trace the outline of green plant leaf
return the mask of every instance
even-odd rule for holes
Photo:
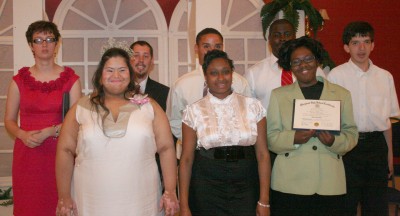
[[[286,1],[273,1],[268,3],[263,6],[260,13],[261,21],[262,21],[263,35],[264,39],[267,40],[266,33],[267,30],[270,25],[275,18],[277,13],[285,6],[285,4]]]

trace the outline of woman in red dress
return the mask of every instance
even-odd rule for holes
[[[14,216],[39,216],[55,215],[57,203],[57,194],[55,178],[55,155],[58,136],[62,123],[62,103],[63,93],[68,92],[71,106],[81,97],[81,89],[79,78],[71,68],[57,65],[54,60],[57,45],[60,38],[60,34],[55,24],[47,21],[37,21],[30,25],[26,33],[27,42],[32,51],[35,61],[34,66],[21,68],[10,83],[8,91],[5,116],[5,126],[9,133],[16,138],[13,155],[13,163],[12,174],[14,201]],[[18,113],[20,118],[20,124],[18,124]]]

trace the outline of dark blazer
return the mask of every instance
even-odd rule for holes
[[[157,102],[165,112],[166,111],[166,107],[167,99],[169,91],[170,88],[160,83],[153,80],[149,77],[146,85],[145,94],[147,94]]]

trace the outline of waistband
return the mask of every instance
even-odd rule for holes
[[[255,158],[255,151],[254,146],[227,146],[225,147],[220,147],[212,148],[207,150],[204,148],[200,148],[196,150],[199,154],[203,156],[211,159],[220,160],[224,160],[228,162],[235,162],[241,159],[251,158]]]
[[[382,131],[375,131],[373,132],[359,132],[359,138],[357,139],[362,140],[369,139],[378,137],[384,134],[383,133]]]

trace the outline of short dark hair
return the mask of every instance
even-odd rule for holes
[[[207,70],[207,69],[209,65],[214,59],[221,58],[227,61],[232,71],[234,70],[234,67],[233,60],[231,60],[228,56],[226,52],[219,50],[215,50],[217,49],[213,50],[212,50],[206,53],[204,57],[204,62],[202,66],[203,72],[205,75]]]
[[[344,29],[342,37],[343,44],[347,44],[348,45],[352,38],[356,36],[365,37],[369,36],[372,42],[374,41],[374,30],[372,26],[367,22],[363,21],[355,21],[350,23],[349,23]]]
[[[206,28],[204,29],[197,34],[196,39],[196,44],[199,45],[200,41],[202,36],[209,34],[214,34],[218,35],[221,39],[223,42],[223,37],[221,33],[217,30],[213,28]]]
[[[37,32],[52,33],[57,41],[59,41],[59,39],[61,36],[57,27],[57,25],[52,22],[48,21],[40,20],[30,24],[25,34],[28,43],[32,43],[33,41],[33,34]]]
[[[305,36],[299,38],[285,42],[282,46],[279,51],[279,57],[278,62],[279,66],[286,70],[290,70],[291,68],[291,54],[297,49],[301,47],[302,47],[306,48],[312,52],[315,57],[316,61],[320,64],[322,62],[324,49],[322,44],[318,41]]]
[[[272,23],[269,28],[269,32],[268,34],[270,37],[271,33],[271,29],[273,29],[276,25],[283,24],[287,24],[291,26],[294,32],[294,34],[296,34],[296,30],[294,26],[289,20],[285,19],[278,19],[273,22]]]
[[[146,41],[139,40],[135,42],[134,42],[130,45],[130,49],[131,47],[132,51],[135,45],[145,46],[149,47],[150,51],[150,54],[152,58],[153,56],[153,49],[151,45]]]

